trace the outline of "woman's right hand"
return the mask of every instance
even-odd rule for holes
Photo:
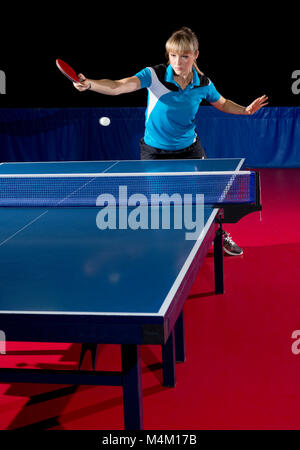
[[[80,83],[76,82],[73,82],[74,87],[81,92],[91,89],[91,84],[90,80],[86,78],[82,73],[78,74],[78,78],[80,79]]]

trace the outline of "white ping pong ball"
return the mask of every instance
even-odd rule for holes
[[[99,123],[103,126],[106,126],[110,125],[110,121],[111,122],[109,118],[107,117],[102,117],[99,119]]]

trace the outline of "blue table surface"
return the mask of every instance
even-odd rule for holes
[[[188,269],[206,231],[214,219],[217,211],[205,206],[205,228],[201,232],[198,240],[185,240],[186,229],[158,230],[99,230],[96,225],[97,208],[1,208],[0,210],[0,283],[1,289],[0,312],[13,311],[17,312],[83,314],[149,315],[163,314],[172,298],[172,293]],[[0,165],[0,173],[50,173],[125,172],[217,170],[231,170],[240,169],[244,161],[237,159],[219,160],[123,161],[28,163],[8,163]]]

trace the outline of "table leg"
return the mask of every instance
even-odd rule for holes
[[[126,430],[134,430],[143,429],[143,415],[142,392],[141,358],[139,345],[131,344],[122,344],[121,347],[122,371],[123,375],[123,394],[124,416],[124,424]]]
[[[174,387],[176,384],[176,369],[175,346],[175,331],[173,330],[170,335],[165,345],[162,346],[162,352],[163,374],[163,386]]]
[[[185,341],[184,320],[184,313],[183,310],[177,320],[175,327],[175,347],[176,361],[179,362],[184,362],[186,358],[185,349]]]
[[[215,282],[215,293],[218,294],[223,294],[224,292],[224,278],[223,255],[223,231],[220,223],[220,225],[218,229],[217,228],[216,236],[214,240],[214,260]]]

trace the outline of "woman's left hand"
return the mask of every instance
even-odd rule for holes
[[[250,105],[245,108],[245,114],[248,115],[254,114],[256,112],[261,108],[267,105],[268,103],[268,98],[266,95],[262,95],[264,96],[258,98],[251,103]]]

